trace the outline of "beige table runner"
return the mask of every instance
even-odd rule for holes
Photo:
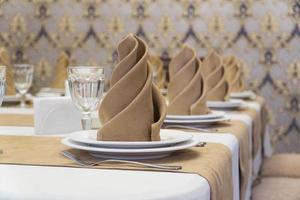
[[[31,114],[0,114],[0,126],[27,126],[31,127],[34,126],[34,116]]]
[[[233,200],[232,165],[232,157],[230,149],[222,144],[210,143],[203,147],[196,147],[186,150],[179,151],[174,153],[169,157],[155,160],[148,161],[148,162],[155,163],[181,165],[183,169],[175,172],[196,173],[207,179],[211,189],[211,200]],[[0,136],[0,149],[2,149],[2,154],[0,154],[0,163],[5,164],[39,165],[48,166],[55,166],[78,167],[70,160],[60,155],[61,151],[69,148],[60,143],[61,138],[57,137],[20,136]],[[117,164],[119,165],[105,165],[98,168],[137,170],[143,170],[160,171],[162,170],[144,169],[146,168],[141,169],[131,166]],[[72,152],[78,156],[86,158],[91,158],[88,153],[72,149]]]
[[[255,157],[261,147],[262,143],[262,133],[261,129],[262,123],[261,118],[261,114],[254,109],[252,108],[248,108],[238,111],[234,111],[234,113],[243,114],[250,116],[253,121],[252,128],[252,153],[253,157]]]
[[[235,113],[244,114],[250,116],[253,121],[252,130],[252,144],[253,142],[252,153],[253,157],[255,157],[262,146],[262,142],[264,137],[264,133],[267,122],[267,112],[265,104],[265,100],[262,97],[258,96],[257,96],[255,100],[247,101],[250,102],[255,102],[259,104],[261,108],[261,112],[256,112],[258,111],[252,108],[249,108],[238,111],[235,111]]]
[[[240,199],[244,199],[246,193],[249,177],[251,173],[251,167],[250,169],[251,161],[251,149],[249,141],[249,134],[247,126],[244,122],[232,120],[232,121],[225,123],[223,123],[217,127],[218,132],[223,133],[228,133],[232,134],[238,139],[239,145],[239,155],[240,185]]]
[[[241,199],[244,199],[250,174],[251,174],[250,170],[251,156],[251,149],[249,141],[249,136],[248,129],[246,125],[246,124],[241,121],[236,121],[232,120],[228,122],[218,123],[213,125],[213,126],[217,131],[217,133],[221,133],[219,134],[225,133],[234,135],[238,140],[239,144],[239,158],[240,190],[240,195]],[[196,132],[193,130],[180,129],[182,130],[201,134],[201,132]]]

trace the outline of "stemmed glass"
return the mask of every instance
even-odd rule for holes
[[[0,66],[0,106],[1,106],[5,93],[5,89],[6,73],[6,67],[4,66]]]
[[[97,110],[103,93],[104,85],[104,68],[97,66],[70,66],[68,69],[68,83],[71,97],[73,102],[78,109],[82,112],[83,116],[81,121],[83,130],[91,130],[91,113]]]
[[[31,86],[33,78],[33,73],[34,69],[32,65],[28,64],[15,64],[14,67],[14,80],[15,86],[18,91],[21,95],[21,102],[20,106],[22,107],[26,107],[26,94]]]

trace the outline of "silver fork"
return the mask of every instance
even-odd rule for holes
[[[207,133],[216,132],[219,130],[215,129],[206,129],[189,126],[183,125],[164,125],[164,128],[176,128],[187,129],[196,131],[207,132]]]
[[[157,164],[152,164],[143,162],[135,161],[124,160],[114,159],[109,159],[101,160],[94,162],[89,161],[81,159],[77,157],[73,154],[68,151],[62,151],[61,154],[66,157],[70,159],[80,165],[86,167],[95,166],[108,163],[118,163],[131,164],[144,167],[159,169],[168,170],[179,170],[183,168],[180,166],[167,165]]]

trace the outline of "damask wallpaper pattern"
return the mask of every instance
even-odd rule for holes
[[[72,56],[73,63],[82,64],[103,64],[107,66],[108,72],[113,68],[116,57],[115,47],[118,41],[125,35],[130,32],[136,33],[147,41],[153,53],[159,55],[166,63],[183,44],[187,43],[195,48],[200,56],[204,56],[212,48],[225,55],[235,54],[245,60],[248,66],[246,73],[248,86],[264,96],[267,101],[270,113],[272,141],[276,150],[280,152],[300,151],[300,0],[294,0],[0,0],[0,45],[6,47],[10,52],[14,62],[29,62],[35,64],[35,88],[49,84],[53,77],[53,68],[59,53],[64,50]]]

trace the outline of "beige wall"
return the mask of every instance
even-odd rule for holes
[[[247,0],[243,1],[235,0],[130,0],[12,0],[0,0],[0,45],[8,48],[12,55],[14,62],[30,62],[35,64],[36,80],[35,86],[39,87],[48,83],[52,78],[52,69],[59,52],[65,50],[71,53],[74,63],[85,64],[104,64],[111,69],[115,54],[115,47],[118,41],[125,35],[130,32],[138,33],[145,38],[154,53],[160,54],[165,60],[171,57],[180,47],[185,42],[195,47],[201,57],[211,48],[215,49],[224,54],[235,54],[247,61],[247,80],[248,86],[256,90],[266,98],[269,107],[272,126],[271,131],[273,140],[277,151],[300,151],[300,131],[298,127],[300,123],[299,113],[300,71],[300,5],[298,0]]]

